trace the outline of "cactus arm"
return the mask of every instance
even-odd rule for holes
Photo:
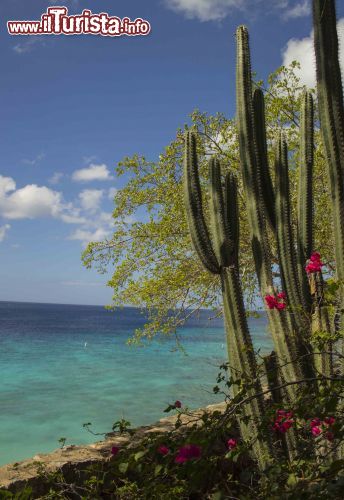
[[[196,138],[194,133],[187,131],[185,135],[184,173],[184,197],[188,222],[193,245],[204,267],[214,274],[219,274],[220,267],[213,249],[204,216],[202,204],[202,197],[198,171],[198,166],[196,146]]]
[[[243,177],[243,183],[247,201],[247,206],[251,235],[253,253],[256,271],[263,301],[266,295],[275,293],[271,268],[271,258],[269,250],[269,242],[262,205],[257,173],[257,155],[255,143],[253,112],[250,56],[247,29],[241,25],[237,31],[237,82],[236,87],[240,158]],[[266,307],[268,319],[277,357],[282,366],[281,373],[285,381],[296,380],[304,375],[302,368],[299,363],[292,361],[296,359],[298,352],[298,342],[290,327],[290,322],[284,311],[271,310]],[[294,395],[294,389],[290,386],[287,391],[291,400]]]
[[[232,255],[233,245],[233,240],[228,238],[230,237],[227,223],[227,219],[224,200],[224,194],[221,179],[221,168],[219,160],[214,157],[212,157],[209,162],[210,197],[210,209],[211,225],[214,249],[217,259],[221,267],[228,267],[233,261]]]
[[[255,89],[253,97],[254,126],[257,148],[257,152],[259,164],[258,175],[260,175],[260,182],[264,207],[265,211],[267,215],[267,219],[274,232],[276,229],[276,223],[274,197],[274,192],[269,167],[267,148],[266,128],[265,119],[265,106],[264,95],[261,89]]]
[[[312,326],[312,333],[322,332],[331,333],[331,324],[327,307],[324,304],[324,281],[321,271],[310,275],[310,282],[312,294],[314,299],[313,303]],[[332,350],[332,343],[330,340],[322,349],[323,352],[315,354],[314,357],[315,367],[318,372],[329,377],[333,375],[333,358],[331,354]],[[320,350],[316,348],[316,352]]]
[[[294,241],[292,232],[290,198],[288,167],[288,151],[286,141],[281,133],[278,143],[276,154],[275,168],[276,206],[276,213],[277,237],[280,267],[282,268],[283,279],[288,299],[288,303],[291,307],[296,328],[303,330],[305,329],[304,319],[305,315],[302,309],[306,306],[304,299],[300,292],[300,285],[297,270],[297,264]]]
[[[226,224],[228,232],[228,236],[232,244],[233,261],[238,267],[239,245],[240,232],[239,225],[238,197],[238,192],[237,183],[236,179],[233,173],[228,173],[225,178],[225,208]]]
[[[336,269],[339,280],[344,282],[344,119],[343,92],[338,54],[338,38],[336,26],[336,19],[335,2],[331,0],[313,0],[314,38],[316,61],[320,121],[327,161],[333,205]]]
[[[231,360],[236,368],[233,374],[234,378],[246,380],[249,384],[256,380],[254,388],[248,390],[248,395],[253,395],[261,390],[260,382],[258,376],[258,371],[252,342],[247,323],[238,271],[235,265],[222,269],[221,278],[223,295],[225,324],[229,359]],[[253,440],[253,450],[260,469],[264,470],[269,464],[272,458],[272,449],[269,439],[265,440],[258,440],[259,426],[262,420],[264,413],[264,403],[262,398],[253,398],[246,406],[244,412],[250,419],[247,424],[243,419],[239,419],[239,425],[243,439],[249,442]],[[233,389],[234,397],[239,391],[235,383]]]
[[[305,92],[302,98],[300,138],[300,157],[299,172],[298,195],[298,203],[297,207],[298,215],[297,240],[298,246],[297,260],[299,278],[302,294],[309,312],[311,309],[311,299],[308,280],[305,270],[306,263],[310,256],[313,249],[313,176],[314,154],[314,106],[312,94],[309,92]]]

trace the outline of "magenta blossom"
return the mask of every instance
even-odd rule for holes
[[[294,423],[293,416],[293,412],[289,410],[279,409],[276,412],[276,419],[273,425],[273,429],[277,432],[284,434],[285,433],[292,427]]]
[[[178,399],[174,404],[175,408],[181,408],[182,405],[180,401]]]
[[[313,436],[315,436],[315,437],[321,434],[322,431],[321,431],[320,427],[316,426],[313,426],[311,430]]]
[[[169,449],[169,448],[164,445],[162,445],[157,449],[158,453],[164,456],[168,454],[170,450]]]
[[[321,267],[324,265],[321,261],[321,257],[319,252],[313,252],[310,257],[309,262],[306,266],[305,269],[308,274],[319,272],[321,271]]]
[[[286,294],[283,292],[281,292],[277,294],[277,299],[275,296],[271,295],[266,295],[265,298],[266,303],[269,309],[275,309],[281,310],[285,309],[286,305],[286,303],[282,301],[286,299]]]
[[[333,432],[327,431],[329,432],[326,432],[325,436],[328,441],[332,441],[334,440],[334,436]]]
[[[311,428],[320,426],[321,424],[321,420],[318,418],[314,418],[316,419],[312,419],[310,424]]]
[[[180,448],[176,457],[175,458],[175,463],[183,463],[189,460],[196,459],[198,459],[201,455],[201,448],[198,446],[193,444],[189,444]]]
[[[333,417],[327,417],[324,419],[324,423],[328,426],[332,426],[335,422],[335,418]]]
[[[237,440],[233,438],[231,438],[227,441],[227,445],[230,450],[234,449],[235,447],[236,449],[237,444]]]
[[[116,456],[117,455],[119,451],[119,447],[115,446],[114,445],[111,449],[111,452],[112,456]]]

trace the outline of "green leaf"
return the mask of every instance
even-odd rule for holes
[[[147,454],[148,450],[144,450],[146,451],[141,451],[137,452],[134,456],[134,459],[136,462],[141,459],[141,458]]]
[[[339,459],[341,460],[337,460],[332,463],[329,468],[328,471],[330,474],[336,474],[344,469],[344,459]]]
[[[127,462],[124,462],[120,463],[118,467],[120,472],[124,474],[127,472],[129,464]]]
[[[288,485],[291,486],[295,485],[298,481],[298,480],[295,474],[291,473],[292,474],[289,474],[287,482]]]
[[[158,476],[162,469],[163,469],[163,465],[160,464],[156,466],[154,471],[154,475],[157,476]]]
[[[211,500],[221,500],[223,498],[222,493],[221,491],[216,491],[218,492],[213,493],[211,497]]]

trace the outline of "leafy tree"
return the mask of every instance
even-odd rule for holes
[[[144,157],[136,154],[121,161],[115,169],[117,176],[129,175],[129,179],[125,186],[117,191],[114,199],[115,207],[113,214],[115,230],[111,239],[89,244],[82,257],[85,267],[94,267],[100,272],[107,272],[113,268],[113,274],[107,285],[113,289],[113,308],[128,304],[149,310],[149,320],[143,329],[136,331],[130,342],[151,339],[158,333],[167,334],[173,332],[192,314],[203,308],[213,309],[215,314],[222,314],[218,281],[202,267],[192,248],[185,215],[182,181],[183,145],[183,129],[178,129],[174,140],[167,146],[157,162],[149,161]],[[269,76],[267,83],[256,81],[256,85],[265,90],[268,144],[271,146],[280,130],[284,129],[289,145],[291,189],[294,212],[296,208],[299,150],[299,117],[300,103],[303,87],[297,75],[298,63],[294,62],[288,67],[283,66]],[[201,181],[206,186],[208,173],[206,165],[209,156],[216,154],[226,168],[236,172],[240,171],[236,121],[218,113],[213,117],[196,109],[191,115],[191,123],[187,127],[196,130],[202,139],[199,150]],[[314,198],[316,207],[314,224],[315,250],[320,248],[330,276],[333,269],[333,246],[330,198],[322,140],[317,126],[315,134]],[[256,281],[240,175],[238,175],[240,216],[240,266],[245,297],[247,307],[252,310],[258,307]],[[135,220],[135,214],[143,209],[145,216]],[[274,154],[272,146],[268,154],[272,163]],[[272,255],[277,255],[271,238]],[[280,278],[276,267],[276,279]],[[316,126],[318,121],[316,109]]]

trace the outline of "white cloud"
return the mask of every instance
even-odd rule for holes
[[[59,183],[64,176],[64,174],[60,172],[55,172],[51,178],[50,178],[48,182],[53,185],[55,185]]]
[[[264,8],[266,14],[273,10],[279,10],[284,17],[288,15],[288,11],[293,11],[292,17],[298,17],[306,14],[306,8],[304,5],[309,0],[299,0],[296,2],[293,0],[208,0],[165,0],[165,5],[172,10],[178,13],[184,14],[185,17],[191,19],[197,19],[201,21],[216,21],[221,20],[232,14],[236,10],[245,10],[250,13]]]
[[[43,46],[45,45],[45,37],[41,36],[35,36],[31,35],[24,38],[23,40],[12,47],[13,50],[16,54],[21,55],[29,53],[33,51],[35,47],[40,45]]]
[[[286,10],[283,17],[287,20],[306,16],[310,14],[311,10],[310,4],[310,0],[303,0],[295,5],[294,7],[286,9]]]
[[[25,164],[32,166],[37,165],[41,160],[45,158],[45,154],[43,153],[39,153],[35,158],[31,159],[24,159],[21,161]]]
[[[79,194],[79,198],[81,203],[82,208],[87,211],[94,212],[95,212],[99,209],[100,205],[103,195],[104,191],[102,190],[92,189],[86,190],[88,189],[84,190]]]
[[[195,18],[201,21],[211,21],[223,19],[235,8],[241,8],[248,2],[244,0],[165,0],[166,5],[171,9],[175,11],[183,14],[188,18]]]
[[[283,65],[288,66],[293,60],[297,60],[301,65],[301,70],[297,74],[301,77],[301,82],[309,87],[315,87],[316,80],[315,57],[313,43],[313,31],[310,36],[302,39],[297,39],[293,38],[288,41],[287,44],[282,53],[283,59]],[[339,45],[340,63],[343,71],[344,65],[344,18],[342,18],[338,21],[337,26],[339,41]]]
[[[0,175],[0,217],[10,220],[23,219],[34,219],[48,217],[61,221],[67,224],[75,224],[79,226],[67,239],[81,241],[84,246],[91,241],[101,241],[111,237],[114,227],[114,223],[111,212],[101,211],[101,202],[107,190],[87,189],[80,192],[77,201],[67,203],[63,198],[62,193],[45,186],[39,186],[33,183],[17,189],[14,179]],[[6,232],[11,226],[7,225],[0,227],[0,242],[4,239]],[[128,218],[128,223],[132,223],[132,218]]]
[[[17,190],[0,199],[0,212],[3,217],[10,219],[22,219],[27,218],[31,219],[39,217],[44,217],[49,216],[56,217],[61,210],[61,206],[62,202],[61,197],[61,193],[55,192],[44,186],[41,187],[34,184],[31,184]]]
[[[0,200],[9,192],[14,191],[16,187],[16,183],[15,182],[12,178],[8,177],[3,177],[5,176],[0,175]]]
[[[102,227],[95,230],[94,231],[80,228],[75,231],[70,235],[68,239],[73,240],[80,240],[85,247],[89,242],[98,242],[110,237],[111,235],[111,230],[108,228]]]
[[[117,193],[117,188],[113,187],[111,187],[108,192],[108,198],[112,201],[113,201],[114,197]]]
[[[62,193],[53,190],[45,186],[38,186],[34,184],[27,185],[19,189],[16,189],[16,183],[12,178],[6,177],[0,175],[0,215],[5,218],[10,220],[19,219],[33,219],[43,217],[51,217],[62,220],[67,223],[83,223],[87,220],[80,216],[80,209],[76,208],[70,203],[64,203]]]
[[[92,164],[87,167],[73,172],[72,178],[74,181],[83,182],[96,181],[96,180],[100,181],[111,180],[112,178],[110,172],[105,164],[95,165],[97,164]]]
[[[1,242],[5,239],[7,231],[9,230],[11,226],[8,224],[4,224],[6,225],[0,226],[0,242]]]

